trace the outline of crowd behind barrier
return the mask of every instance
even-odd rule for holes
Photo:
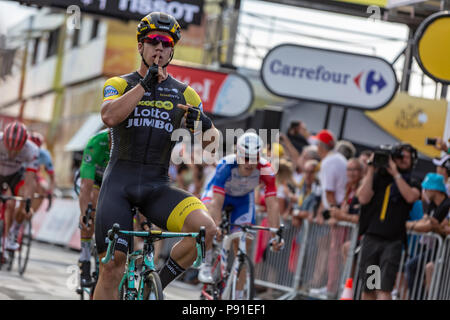
[[[361,248],[363,237],[360,220],[361,206],[358,193],[369,170],[368,162],[375,150],[364,150],[358,154],[355,147],[348,141],[336,141],[332,132],[323,129],[316,135],[309,134],[305,124],[295,120],[285,134],[280,133],[280,144],[268,145],[265,154],[279,157],[278,170],[276,174],[277,194],[281,218],[286,227],[284,232],[285,248],[282,252],[275,253],[267,248],[268,235],[257,233],[251,253],[254,260],[256,283],[261,298],[274,299],[292,299],[300,296],[321,299],[339,299],[349,278],[353,279],[354,299],[362,299],[362,282],[360,278]],[[450,250],[448,236],[450,232],[449,215],[440,216],[440,228],[438,233],[436,225],[424,232],[408,231],[408,250],[401,249],[400,261],[393,289],[388,293],[392,299],[449,299],[450,273],[448,263]],[[187,163],[171,167],[169,171],[174,184],[199,196],[204,186],[214,174],[215,166],[195,165]],[[415,222],[423,228],[427,220],[433,220],[434,209],[430,210],[430,193],[425,194],[416,195],[414,205],[407,204],[400,209],[411,208],[408,218],[402,211],[402,219]],[[450,157],[446,155],[435,161],[436,173],[443,176],[446,191],[450,196]],[[258,207],[257,224],[267,225],[264,190],[255,190],[255,202]],[[191,269],[183,279],[197,284],[196,271]],[[407,174],[404,178],[410,188],[421,189],[420,181],[412,182]],[[405,149],[411,154],[411,164],[417,160],[417,153],[409,147]],[[390,196],[387,191],[384,197],[400,196],[394,185]],[[397,224],[396,232],[400,233],[402,228]],[[391,173],[394,182],[399,178]],[[397,159],[397,170],[402,163]],[[401,149],[396,152],[405,157]],[[431,187],[432,191],[443,189]],[[443,204],[448,204],[447,196]],[[172,246],[166,246],[166,252]],[[390,150],[392,155],[397,151]]]

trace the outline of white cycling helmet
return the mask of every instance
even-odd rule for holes
[[[261,138],[255,133],[250,132],[244,134],[238,138],[237,143],[237,155],[242,158],[257,158],[263,149],[263,142]]]

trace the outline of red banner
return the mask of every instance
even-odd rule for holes
[[[228,73],[175,65],[169,65],[167,68],[168,72],[176,79],[189,85],[198,93],[202,101],[204,111],[214,114],[225,116],[236,116],[246,111],[251,105],[253,98],[253,92],[250,83],[243,77],[237,74],[228,74]]]

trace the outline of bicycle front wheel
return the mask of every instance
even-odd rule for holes
[[[151,271],[146,277],[144,281],[144,294],[143,296],[144,300],[162,300],[164,299],[162,286],[158,273],[155,271]]]
[[[229,281],[231,281],[231,293],[230,291],[231,300],[253,300],[254,296],[254,268],[252,263],[248,256],[244,254],[239,256],[235,258],[231,272]]]
[[[25,220],[22,224],[20,231],[19,230],[18,242],[20,245],[18,252],[18,266],[19,273],[22,277],[26,269],[29,258],[30,250],[32,239],[32,229],[30,220]]]

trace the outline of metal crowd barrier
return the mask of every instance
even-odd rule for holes
[[[354,252],[357,236],[357,225],[339,221],[334,227],[325,223],[321,225],[303,219],[301,227],[294,227],[290,220],[285,221],[285,231],[283,235],[285,242],[285,250],[275,253],[267,250],[262,258],[260,245],[256,239],[253,251],[253,256],[255,268],[255,284],[261,286],[278,290],[286,293],[277,299],[292,299],[299,295],[308,296],[320,299],[335,299],[339,297],[351,272],[353,260],[353,254],[347,254]],[[344,246],[348,252],[343,252]]]
[[[403,248],[395,285],[391,295],[394,300],[420,300],[435,299],[433,294],[435,291],[435,287],[441,285],[440,279],[440,270],[442,266],[441,260],[443,259],[442,250],[442,237],[434,233],[422,233],[407,231],[408,241],[408,247],[406,251]],[[360,261],[360,254],[356,258],[356,268],[354,276],[354,299],[361,299],[363,287],[360,278],[360,271],[359,267]]]
[[[434,268],[436,271],[435,281],[431,286],[431,294],[433,300],[450,300],[450,235],[445,238],[442,248],[441,254],[437,262],[433,266],[429,266],[429,268]]]
[[[359,248],[357,248],[358,229],[356,224],[344,222],[338,222],[335,226],[331,226],[326,223],[320,225],[304,219],[300,227],[294,227],[290,220],[284,221],[285,227],[284,237],[285,241],[285,248],[282,252],[274,253],[269,250],[264,251],[261,246],[267,239],[263,241],[257,237],[251,252],[255,267],[255,285],[273,289],[283,292],[279,299],[293,299],[298,296],[302,296],[316,299],[339,299],[344,289],[346,279],[353,278],[354,300],[361,299],[362,287],[359,268],[360,260]],[[392,293],[393,299],[402,300],[450,299],[450,235],[443,241],[440,235],[433,233],[421,233],[408,231],[408,250],[403,250],[394,289]],[[262,217],[257,217],[257,224],[261,223]]]

